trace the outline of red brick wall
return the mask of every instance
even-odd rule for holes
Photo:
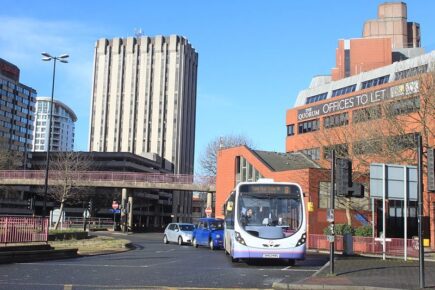
[[[350,76],[388,65],[392,63],[392,51],[391,38],[358,38],[349,40],[350,46],[349,48],[350,52]],[[332,69],[331,73],[333,81],[339,80],[345,78],[345,55],[344,40],[339,40],[338,47],[336,50],[336,68]]]

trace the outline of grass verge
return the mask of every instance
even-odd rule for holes
[[[88,239],[77,240],[71,239],[73,240],[55,241],[50,241],[49,244],[56,249],[78,248],[78,253],[81,255],[93,255],[106,253],[117,252],[121,252],[129,249],[125,246],[131,242],[125,239],[121,239],[112,237],[102,236],[93,236]]]

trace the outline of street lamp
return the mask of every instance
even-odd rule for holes
[[[46,198],[48,190],[48,182],[49,164],[49,160],[51,141],[51,133],[53,113],[53,106],[54,92],[55,78],[56,62],[59,61],[63,63],[67,63],[67,60],[69,56],[68,54],[63,54],[57,57],[52,56],[46,52],[41,53],[43,57],[42,60],[45,61],[49,61],[53,60],[53,68],[52,89],[51,94],[50,111],[50,115],[48,131],[48,142],[46,148],[47,149],[46,156],[46,160],[45,181],[45,185],[43,199],[43,210],[42,215],[44,218],[47,214],[46,209]]]

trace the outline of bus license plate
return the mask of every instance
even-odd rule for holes
[[[280,255],[278,254],[263,254],[263,258],[279,258]]]

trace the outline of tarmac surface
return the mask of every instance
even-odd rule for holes
[[[405,261],[397,258],[384,260],[380,257],[346,256],[336,256],[334,267],[334,274],[330,275],[330,267],[329,262],[317,272],[311,276],[295,283],[288,282],[285,280],[273,284],[273,288],[278,289],[378,289],[420,289],[419,274],[419,260],[411,260]],[[435,261],[431,259],[426,259],[424,265],[424,284],[425,288],[431,288],[435,289]]]

